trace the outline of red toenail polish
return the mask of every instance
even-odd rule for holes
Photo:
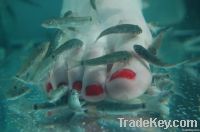
[[[53,89],[53,87],[51,83],[49,81],[46,85],[46,91],[49,92]]]
[[[60,82],[57,86],[58,89],[59,87],[67,85],[67,83],[65,82]]]
[[[72,86],[72,88],[78,90],[76,91],[81,91],[82,85],[82,81],[75,81]]]
[[[135,79],[136,75],[136,73],[129,69],[122,69],[120,70],[119,70],[112,74],[112,77],[111,75],[110,81],[111,81],[118,78],[122,78],[131,79],[131,80]]]
[[[96,96],[101,95],[104,91],[104,90],[101,85],[95,84],[93,84],[86,87],[86,96]]]

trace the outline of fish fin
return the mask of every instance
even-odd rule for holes
[[[90,0],[90,4],[94,10],[97,10],[96,5],[96,0]]]
[[[25,80],[23,80],[23,79],[16,76],[14,76],[13,79],[18,81],[27,86],[28,88],[32,89],[36,88],[33,86],[40,86],[43,85],[39,83],[29,82]]]

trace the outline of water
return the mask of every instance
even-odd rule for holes
[[[29,0],[16,0],[11,2],[11,0],[0,0],[0,127],[2,132],[22,132],[26,131],[35,132],[62,132],[67,131],[76,132],[83,131],[87,132],[102,131],[111,132],[120,131],[124,132],[135,131],[147,132],[154,131],[167,131],[171,132],[188,131],[200,131],[199,123],[200,117],[199,63],[182,65],[172,68],[164,68],[150,64],[150,67],[147,67],[135,58],[127,63],[123,61],[117,62],[112,68],[110,65],[84,66],[76,65],[81,60],[98,57],[115,51],[124,50],[133,51],[132,47],[136,42],[141,45],[147,48],[151,41],[151,37],[149,34],[149,27],[144,26],[147,24],[152,26],[151,30],[154,37],[161,27],[170,27],[169,30],[165,31],[161,40],[161,45],[156,56],[163,61],[173,64],[185,60],[200,56],[199,36],[200,34],[198,0],[175,0],[162,1],[156,0],[142,1],[143,7],[135,0],[132,7],[129,0],[115,3],[115,0],[105,1],[100,1],[96,0],[96,10],[93,9],[89,0],[72,0],[60,1],[47,0],[43,1]],[[161,127],[146,128],[130,127],[132,125],[125,127],[120,127],[120,120],[117,118],[124,118],[130,120],[148,119],[153,118],[169,120],[197,120],[198,126],[194,128],[190,127],[180,127],[165,129]],[[85,22],[81,25],[74,22],[72,27],[63,26],[59,29],[50,29],[40,26],[45,20],[53,18],[61,18],[68,9],[74,12],[67,17],[79,17],[92,16],[92,22]],[[119,24],[135,24],[141,27],[143,31],[142,37],[138,39],[132,38],[131,34],[113,34],[103,37],[99,40],[95,41],[98,35],[107,28]],[[57,56],[52,55],[55,49],[68,40],[76,37],[84,42],[84,46],[70,49],[66,49],[66,52]],[[165,78],[161,77],[156,81],[151,82],[151,74],[164,74],[170,75]],[[109,78],[115,78],[120,76],[127,77],[131,80],[125,81],[120,78],[114,83],[109,82]],[[113,73],[121,69],[132,69],[135,74],[130,71]],[[59,32],[60,38],[54,39],[60,29],[64,31]],[[50,41],[50,47],[45,45],[47,41]],[[123,92],[127,92],[126,96],[123,96]],[[142,9],[143,15],[139,14]],[[152,85],[155,89],[150,89]],[[142,18],[144,16],[146,23]],[[146,45],[142,43],[145,41]]]

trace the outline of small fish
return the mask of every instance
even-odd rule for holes
[[[161,42],[163,38],[164,32],[161,32],[154,40],[154,41],[148,49],[149,52],[155,55],[156,55],[158,51],[160,48],[162,42]]]
[[[108,64],[112,64],[116,62],[124,61],[128,61],[131,57],[133,57],[132,53],[127,51],[115,51],[117,52],[113,52],[109,54],[108,54],[95,58],[86,60],[82,60],[80,63],[85,66],[85,65],[90,66],[101,65]]]
[[[84,112],[84,109],[82,108],[82,104],[81,104],[79,99],[79,95],[77,91],[73,89],[72,88],[69,92],[68,103],[69,108],[75,112]]]
[[[24,96],[30,92],[30,88],[29,90],[27,87],[20,85],[22,86],[16,85],[6,91],[5,96],[7,100],[16,100]]]
[[[145,105],[144,103],[138,104],[127,104],[112,102],[102,102],[100,103],[93,105],[95,106],[89,107],[91,106],[86,106],[87,109],[88,107],[88,112],[94,112],[98,114],[107,115],[122,115],[133,114],[138,110],[145,109]]]
[[[167,68],[171,68],[179,66],[185,64],[194,64],[199,62],[200,61],[200,57],[196,57],[188,60],[185,60],[181,62],[173,64],[168,63],[164,62],[158,58],[154,55],[152,54],[142,46],[140,45],[134,45],[133,47],[135,51],[138,55],[144,59],[149,63],[155,66]]]
[[[170,75],[167,73],[155,73],[157,74],[153,74],[153,77],[152,82],[154,83],[159,82],[165,79],[170,79]]]
[[[21,79],[17,77],[12,78],[16,80],[14,80],[14,85],[6,91],[5,95],[8,101],[9,100],[16,100],[20,98],[25,96],[26,95],[31,92],[31,89],[30,88],[32,84],[24,81],[24,80]]]
[[[85,24],[87,24],[92,21],[92,17],[88,16],[83,16],[85,17],[66,17],[54,19],[46,20],[46,21],[42,23],[42,26],[46,28],[56,28],[61,30],[66,29],[70,27],[81,27]]]
[[[96,10],[97,9],[96,6],[96,0],[90,0],[90,3],[93,9]]]
[[[96,40],[97,40],[102,37],[106,35],[112,34],[123,33],[129,33],[134,35],[132,36],[135,36],[141,33],[142,33],[142,29],[137,25],[129,24],[121,24],[119,25],[113,26],[108,28],[101,32],[99,36],[98,36]]]
[[[55,36],[53,40],[52,40],[48,49],[47,55],[45,56],[49,56],[52,52],[53,51],[55,50],[58,45],[61,45],[63,40],[66,35],[63,31],[59,30],[55,33]]]
[[[60,107],[65,106],[67,106],[68,99],[68,95],[66,92],[64,95],[54,102],[51,102],[47,101],[43,103],[37,103],[33,105],[33,109],[35,110],[44,109],[51,109]]]
[[[58,55],[63,53],[65,51],[75,48],[79,48],[83,46],[83,42],[81,40],[77,39],[72,39],[70,40],[69,40],[53,51],[52,55],[50,56],[54,57]]]
[[[35,72],[32,71],[35,69],[37,69],[37,67],[39,64],[44,58],[47,52],[50,45],[50,43],[49,42],[45,42],[41,44],[36,47],[34,47],[30,56],[28,57],[27,58],[25,62],[22,66],[20,70],[18,72],[16,76],[20,77],[28,75],[31,76],[30,74]]]

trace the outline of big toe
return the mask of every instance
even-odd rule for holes
[[[139,97],[140,96],[145,92],[150,85],[151,83],[151,78],[152,80],[151,74],[146,66],[139,61],[138,58],[133,58],[128,62],[130,63],[118,63],[114,64],[108,77],[106,83],[106,89],[109,96],[110,97],[117,100],[123,101]]]

